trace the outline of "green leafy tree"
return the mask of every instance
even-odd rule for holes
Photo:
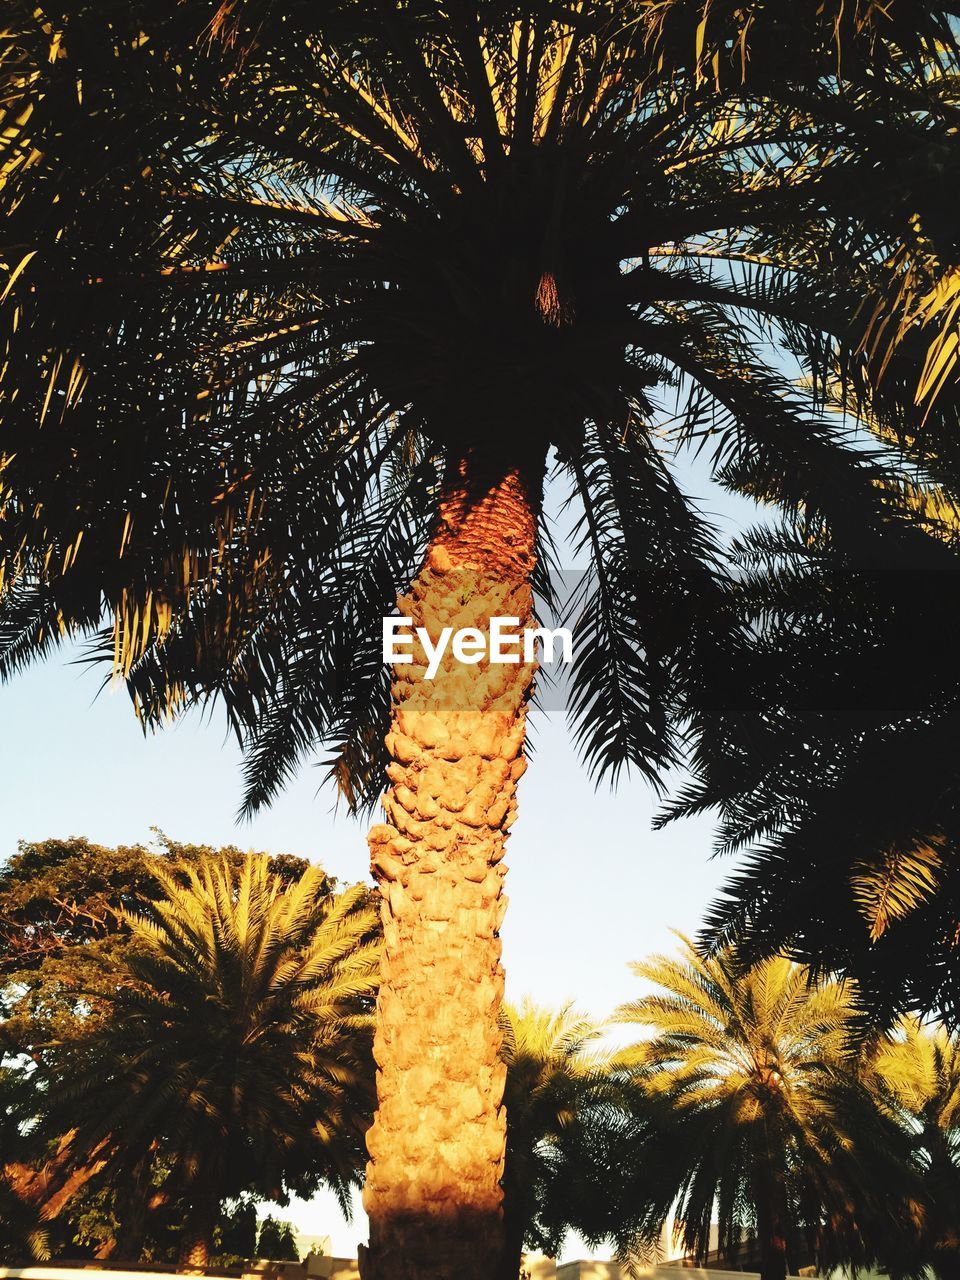
[[[657,957],[634,966],[637,976],[657,989],[620,1008],[617,1018],[651,1033],[621,1058],[640,1085],[669,1108],[660,1139],[668,1148],[660,1204],[664,1222],[674,1202],[683,1245],[703,1260],[714,1246],[712,1229],[717,1214],[719,1254],[733,1263],[748,1248],[748,1263],[758,1263],[762,1280],[782,1280],[802,1254],[814,1254],[822,1264],[874,1262],[877,1242],[863,1238],[864,1224],[892,1220],[888,1235],[902,1216],[905,1231],[912,1177],[898,1133],[855,1082],[857,1059],[849,989],[834,981],[811,983],[808,973],[779,957],[744,971],[729,950],[707,958],[683,939],[680,958]]]
[[[214,1255],[222,1265],[234,1265],[236,1261],[260,1257],[257,1246],[258,1234],[258,1225],[255,1202],[249,1197],[240,1197],[235,1204],[221,1206],[220,1219],[214,1232]]]
[[[92,1179],[79,1188],[53,1220],[43,1223],[52,1259],[89,1258],[103,1260],[129,1259],[131,1243],[139,1247],[139,1262],[176,1266],[182,1242],[182,1225],[189,1206],[160,1186],[151,1194],[150,1210],[140,1227],[137,1242],[132,1241],[130,1211],[130,1187],[121,1181]],[[234,1268],[254,1258],[295,1259],[291,1240],[287,1240],[284,1229],[289,1225],[270,1218],[263,1220],[267,1230],[266,1240],[260,1244],[260,1229],[255,1198],[244,1193],[235,1200],[222,1204],[214,1227],[209,1262],[213,1267]],[[164,1182],[164,1171],[153,1169],[154,1182]],[[27,1257],[22,1247],[16,1257]]]
[[[569,1232],[576,1231],[589,1245],[612,1245],[623,1266],[652,1264],[656,1259],[662,1222],[673,1198],[668,1151],[659,1136],[673,1115],[650,1097],[602,1040],[604,1026],[578,1013],[571,1004],[555,1010],[526,1001],[521,1006],[505,1005],[503,1011],[504,1041],[502,1054],[508,1068],[504,1095],[507,1114],[507,1150],[503,1180],[506,1248],[498,1271],[503,1280],[517,1280],[522,1250],[537,1250],[557,1256]]]
[[[578,1013],[571,1004],[553,1010],[526,1000],[519,1006],[505,1004],[502,1017],[504,1031],[503,1058],[508,1067],[504,1096],[507,1113],[507,1148],[503,1180],[506,1245],[498,1274],[504,1280],[515,1280],[523,1273],[521,1258],[526,1249],[557,1256],[571,1230],[593,1245],[612,1244],[623,1263],[654,1260],[661,1217],[669,1206],[669,1175],[664,1174],[664,1149],[658,1138],[657,1108],[623,1068],[615,1067],[615,1053],[602,1042],[604,1026]]]
[[[545,0],[539,4],[292,0],[280,13],[265,0],[69,0],[50,18],[27,0],[10,0],[3,30],[3,436],[0,457],[0,674],[80,633],[128,684],[145,723],[216,697],[248,749],[248,806],[264,804],[305,756],[334,743],[330,773],[355,807],[375,799],[387,768],[386,822],[370,835],[385,917],[377,1119],[369,1134],[367,1277],[491,1276],[501,1245],[499,1172],[505,1144],[499,1028],[503,845],[514,818],[534,664],[461,666],[449,657],[427,682],[421,649],[390,678],[380,659],[381,617],[396,606],[435,636],[444,625],[486,629],[493,614],[533,622],[533,583],[548,561],[540,492],[550,451],[583,511],[576,538],[590,561],[570,704],[583,754],[598,774],[631,766],[654,778],[674,758],[680,726],[731,670],[723,577],[711,529],[680,488],[667,460],[677,444],[705,444],[718,481],[844,531],[897,521],[903,504],[881,483],[889,468],[823,406],[823,386],[834,377],[889,430],[918,437],[948,434],[950,397],[930,396],[950,355],[945,260],[954,222],[956,34],[947,2]],[[927,331],[910,322],[920,298]]]
[[[294,1261],[300,1261],[292,1225],[288,1222],[275,1219],[268,1215],[260,1224],[257,1247],[257,1256],[264,1259]]]
[[[123,959],[128,976],[111,997],[109,1014],[82,1036],[70,1036],[49,1056],[44,1124],[48,1132],[67,1134],[65,1161],[102,1163],[104,1177],[125,1188],[121,1212],[125,1249],[136,1254],[146,1228],[156,1162],[166,1173],[160,1189],[181,1207],[180,1259],[196,1266],[208,1261],[221,1202],[245,1191],[274,1200],[293,1190],[307,1195],[322,1182],[334,1187],[344,1204],[359,1175],[360,1153],[372,1086],[369,1038],[378,949],[374,915],[363,885],[330,895],[323,872],[312,866],[290,883],[271,873],[266,858],[248,858],[237,872],[226,859],[205,859],[182,878],[157,871],[165,892],[142,916],[127,916],[133,939]]]

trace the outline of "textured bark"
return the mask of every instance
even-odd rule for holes
[[[426,681],[424,652],[415,644],[413,664],[394,668],[388,792],[383,800],[387,821],[370,832],[371,865],[382,895],[384,949],[374,1052],[378,1068],[378,1113],[366,1139],[370,1156],[363,1202],[370,1217],[370,1244],[360,1257],[363,1280],[493,1280],[502,1248],[501,1178],[505,1143],[504,1080],[499,1019],[504,983],[498,932],[507,902],[502,894],[505,842],[516,811],[515,788],[524,770],[525,715],[535,664],[462,664],[448,651],[434,681]],[[399,608],[436,641],[441,627],[475,627],[487,634],[490,616],[519,617],[521,628],[532,625],[531,577],[543,465],[499,475],[481,460],[467,458],[452,472],[441,501],[438,524],[423,566]]]

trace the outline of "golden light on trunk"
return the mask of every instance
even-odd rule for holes
[[[505,1143],[504,1082],[499,1014],[504,989],[499,930],[506,904],[503,889],[505,842],[516,811],[515,790],[523,771],[526,710],[536,664],[526,663],[465,665],[448,648],[434,680],[427,680],[425,654],[415,643],[413,663],[394,667],[392,719],[387,742],[392,760],[384,805],[388,822],[370,832],[371,865],[381,891],[385,946],[374,1052],[378,1068],[378,1113],[366,1140],[370,1157],[363,1201],[370,1217],[370,1244],[360,1261],[364,1280],[489,1280],[497,1264],[502,1242],[501,1178]],[[399,608],[436,641],[443,627],[488,629],[491,616],[518,618],[521,629],[533,623],[532,573],[543,464],[504,473],[471,456],[454,468],[440,502],[438,524],[422,568]]]

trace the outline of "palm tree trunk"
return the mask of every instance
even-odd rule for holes
[[[118,1229],[111,1257],[116,1260],[139,1262],[146,1236],[149,1219],[149,1207],[153,1190],[151,1178],[151,1164],[148,1156],[136,1162],[131,1172],[129,1183],[123,1201],[123,1213]]]
[[[947,1129],[942,1128],[939,1119],[928,1118],[924,1125],[921,1145],[928,1155],[927,1185],[933,1189],[931,1233],[932,1237],[932,1271],[937,1280],[960,1280],[960,1226],[954,1196],[947,1196],[942,1204],[936,1190],[953,1187],[956,1175],[955,1158]]]
[[[516,1169],[517,1160],[508,1147],[502,1184],[504,1192],[503,1207],[503,1220],[504,1242],[500,1263],[497,1273],[497,1280],[518,1280],[523,1262],[523,1248],[528,1224],[532,1216],[532,1210],[524,1181]]]
[[[414,647],[414,664],[394,667],[389,779],[384,805],[388,822],[370,832],[371,865],[380,886],[384,944],[374,1052],[378,1068],[378,1112],[366,1139],[370,1156],[363,1202],[370,1217],[370,1242],[360,1261],[365,1280],[493,1280],[502,1247],[501,1187],[505,1134],[499,1012],[504,988],[499,929],[507,902],[502,895],[506,834],[515,817],[515,786],[524,769],[525,715],[536,664],[459,663],[449,649],[434,680],[425,680],[422,648]],[[518,618],[520,629],[531,625],[535,530],[542,485],[543,461],[505,473],[472,453],[452,470],[440,501],[438,522],[424,564],[399,608],[435,640],[442,627],[475,627],[487,634],[491,616]]]
[[[774,1135],[772,1142],[768,1139],[769,1160],[766,1167],[758,1170],[755,1179],[755,1201],[760,1271],[760,1280],[785,1280],[787,1273],[787,1243],[789,1211],[782,1158],[782,1147],[776,1147],[778,1136]]]
[[[219,1179],[213,1175],[213,1170],[201,1170],[187,1193],[187,1209],[180,1246],[178,1269],[182,1271],[203,1270],[208,1266],[220,1206]]]
[[[504,1248],[500,1265],[497,1274],[497,1280],[518,1280],[523,1263],[525,1228],[525,1224],[518,1216],[507,1211],[504,1217]]]

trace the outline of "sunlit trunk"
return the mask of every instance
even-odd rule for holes
[[[502,1248],[501,1178],[505,1142],[504,1079],[498,1016],[504,990],[499,929],[507,901],[502,895],[506,833],[514,818],[516,783],[523,772],[526,707],[534,673],[533,664],[462,664],[448,651],[434,680],[426,680],[422,649],[414,647],[415,662],[394,668],[387,822],[370,833],[371,865],[382,895],[384,950],[374,1053],[378,1068],[378,1113],[366,1140],[370,1157],[363,1200],[370,1218],[370,1243],[361,1260],[363,1280],[494,1280]],[[531,626],[535,528],[542,486],[543,462],[505,474],[472,455],[452,470],[440,502],[438,523],[423,566],[399,608],[436,641],[441,627],[476,628],[487,634],[491,616],[519,618],[519,628]]]

